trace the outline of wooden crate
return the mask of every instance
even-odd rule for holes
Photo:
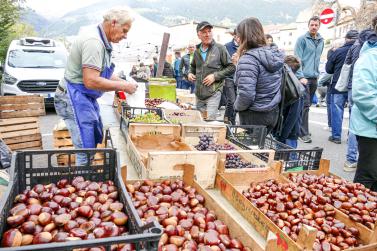
[[[336,218],[343,222],[348,226],[351,226],[357,228],[360,232],[361,234],[364,238],[365,242],[370,243],[377,243],[377,221],[375,224],[374,229],[371,229],[360,223],[354,221],[349,218],[348,215],[339,210],[335,208],[336,214]],[[330,172],[329,169],[330,166],[328,161],[322,159],[320,167],[318,170],[312,170],[292,172],[286,172],[282,173],[283,180],[286,182],[291,182],[288,177],[289,177],[289,174],[302,174],[306,173],[314,175],[322,175],[329,176],[329,175],[340,178],[336,175]]]
[[[256,251],[275,251],[277,240],[274,235],[270,235],[266,247],[261,247],[259,243],[251,236],[247,232],[240,224],[243,224],[236,221],[233,216],[223,209],[223,207],[217,202],[216,198],[212,196],[207,192],[208,190],[197,182],[194,176],[194,167],[190,165],[184,165],[175,168],[180,169],[184,173],[181,177],[185,183],[185,185],[188,185],[196,189],[196,191],[204,197],[205,201],[204,206],[210,210],[214,211],[218,219],[224,222],[228,226],[229,234],[232,238],[236,238],[242,242],[244,246]],[[126,166],[122,168],[122,177],[125,184],[132,184],[138,181],[143,182],[143,180],[135,180],[127,179],[127,168]],[[155,182],[159,182],[166,179],[151,179]],[[168,179],[173,181],[176,179],[172,178]]]
[[[177,124],[180,123],[203,123],[204,121],[202,117],[200,112],[196,110],[179,110],[163,109],[163,113],[166,120],[167,120],[171,123]]]
[[[224,125],[215,125],[195,123],[189,124],[183,124],[182,127],[182,137],[185,141],[187,143],[190,145],[197,145],[199,142],[199,136],[203,134],[207,134],[212,135],[216,143],[220,144],[224,144],[226,141],[226,126]]]
[[[136,147],[132,139],[135,139],[135,137],[147,134],[172,135],[178,139],[180,138],[180,132],[181,130],[179,125],[162,125],[134,124],[130,124],[129,133],[123,135],[126,137],[127,145],[127,152],[131,162],[140,178],[159,179],[172,177],[177,178],[182,177],[183,173],[182,170],[175,169],[175,167],[187,164],[195,166],[195,177],[199,184],[206,188],[213,187],[216,175],[217,157],[217,152],[211,152],[204,154],[198,151],[152,151],[148,152],[147,156],[141,154],[139,150]]]
[[[45,109],[44,101],[44,97],[37,95],[27,95],[23,96],[4,96],[0,97],[0,119],[16,118],[31,117],[41,116],[46,114]]]
[[[54,129],[53,134],[54,148],[59,149],[73,149],[74,147],[71,138],[70,133],[67,129],[63,130],[58,130]],[[65,154],[58,154],[57,157],[57,162],[59,166],[67,166],[69,162],[70,161],[73,165],[75,162],[75,155],[70,155],[70,159],[69,161],[69,156]],[[94,157],[93,164],[97,164],[99,165],[103,164],[104,158],[104,156],[100,153],[96,153]],[[98,143],[97,148],[103,148],[106,146],[103,144],[99,144]]]
[[[314,228],[306,226],[300,231],[298,239],[296,242],[294,241],[287,235],[272,221],[247,199],[242,193],[243,190],[248,188],[251,182],[261,182],[270,179],[274,179],[282,183],[287,182],[286,178],[281,175],[281,163],[275,162],[272,166],[274,170],[263,170],[256,172],[251,175],[240,175],[236,173],[218,173],[216,177],[216,187],[220,190],[222,194],[243,216],[249,223],[253,225],[258,232],[266,239],[271,231],[273,233],[279,238],[277,250],[287,250],[292,251],[311,250],[314,242],[317,230]],[[368,232],[358,226],[347,221],[343,221],[348,227],[353,226],[359,229],[361,242],[366,245],[361,247],[347,250],[362,250],[367,251],[377,250],[377,244],[375,243],[371,244],[371,237]],[[342,221],[342,218],[336,213],[335,218]],[[322,165],[325,166],[329,164],[324,159]]]
[[[39,118],[35,117],[27,117],[23,118],[14,118],[0,119],[0,136],[12,151],[16,150],[33,149],[42,149],[42,137],[40,131]]]
[[[184,94],[180,93],[178,94],[177,95],[177,99],[179,103],[184,103],[196,105],[196,95],[194,94]]]
[[[275,151],[271,150],[232,150],[228,151],[220,150],[218,153],[218,162],[217,173],[231,173],[246,174],[246,173],[251,175],[255,172],[264,171],[270,169],[274,161],[274,157]],[[260,167],[253,168],[235,169],[225,168],[226,156],[228,154],[236,154],[240,155],[241,159],[247,162],[250,162]],[[266,162],[262,160],[253,154],[260,154],[262,153],[268,154],[268,161]]]

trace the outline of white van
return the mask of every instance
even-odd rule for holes
[[[43,38],[28,37],[17,40],[13,40],[9,47],[5,61],[2,67],[3,73],[1,84],[1,95],[18,95],[39,94],[44,96],[46,106],[53,106],[53,99],[55,90],[59,82],[63,77],[68,54],[67,50],[62,43],[55,41],[51,39]]]

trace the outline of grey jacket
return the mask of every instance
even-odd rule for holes
[[[195,93],[198,99],[204,100],[207,99],[213,95],[218,91],[222,91],[225,77],[230,77],[235,71],[235,65],[231,62],[231,58],[226,49],[223,45],[217,43],[213,40],[209,48],[207,54],[206,59],[207,60],[203,61],[200,51],[200,43],[197,47],[194,53],[194,57],[191,63],[190,68],[190,73],[196,75],[196,79],[195,83],[196,87]],[[215,81],[211,86],[206,86],[202,83],[204,78],[210,74],[214,74]]]
[[[181,76],[183,76],[186,80],[188,77],[188,76],[190,65],[190,54],[187,54],[183,56],[180,64],[179,69]]]
[[[239,60],[235,76],[235,83],[238,88],[236,101],[234,106],[237,111],[251,110],[254,111],[270,111],[276,107],[281,100],[281,89],[282,70],[284,63],[284,54],[275,47],[269,47],[265,46],[247,51]]]

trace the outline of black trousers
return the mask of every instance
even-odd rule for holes
[[[242,125],[263,125],[267,127],[267,133],[270,133],[277,123],[279,115],[279,108],[277,105],[277,107],[270,111],[264,112],[260,112],[248,110],[239,112],[239,117],[241,126]]]
[[[309,109],[310,107],[317,88],[317,79],[313,79],[308,79],[307,78],[308,82],[305,86],[306,92],[305,91],[304,102],[304,107],[302,113],[301,120],[300,135],[301,137],[309,135]]]
[[[235,124],[235,120],[236,114],[234,109],[234,105],[236,97],[236,88],[233,80],[231,79],[227,79],[226,78],[225,83],[223,90],[224,93],[226,98],[226,108],[224,118],[224,120],[230,121],[234,126]]]
[[[358,144],[359,156],[357,165],[357,169],[355,174],[354,181],[362,184],[369,188],[373,191],[377,191],[377,138],[369,138],[365,137],[357,136]]]

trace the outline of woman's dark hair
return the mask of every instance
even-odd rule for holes
[[[299,69],[301,65],[299,59],[296,57],[292,55],[287,55],[284,60],[285,63],[291,68],[294,73],[296,73]]]
[[[377,16],[375,16],[372,20],[372,28],[377,34]]]
[[[265,35],[266,39],[272,39],[273,42],[273,37],[269,34],[267,34]]]
[[[245,19],[238,24],[236,28],[236,33],[240,40],[240,45],[238,50],[240,56],[244,54],[247,51],[251,49],[266,46],[266,40],[264,32],[263,27],[259,20],[256,18],[250,17],[252,18],[249,18]]]

